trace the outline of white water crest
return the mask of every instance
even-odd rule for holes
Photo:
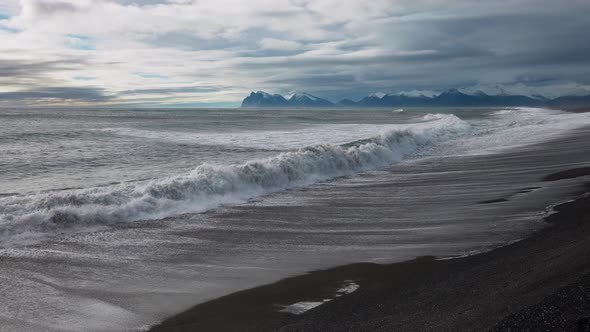
[[[216,145],[259,149],[264,150],[287,150],[316,145],[319,142],[340,145],[356,140],[371,137],[377,133],[406,128],[398,124],[330,124],[328,125],[312,125],[308,127],[291,130],[272,130],[232,132],[228,133],[220,132],[205,132],[159,131],[124,127],[106,128],[101,130],[118,135],[187,144]]]
[[[21,243],[28,238],[34,239],[67,229],[73,230],[143,220],[158,219],[184,213],[197,213],[225,204],[239,203],[256,196],[384,167],[400,161],[410,156],[422,148],[465,135],[470,131],[471,125],[452,114],[424,116],[425,122],[416,123],[369,138],[343,145],[323,144],[303,148],[296,151],[281,153],[274,157],[233,165],[218,165],[204,164],[185,174],[143,182],[127,183],[105,187],[48,192],[25,196],[8,196],[0,199],[0,240],[5,245],[10,244],[11,239]]]
[[[496,153],[509,148],[541,142],[590,123],[589,113],[577,114],[530,108],[515,108],[492,112],[489,116],[472,121],[463,120],[452,114],[427,114],[416,118],[414,123],[406,124],[374,125],[375,130],[382,129],[381,133],[368,133],[366,126],[359,132],[345,134],[355,141],[336,145],[333,140],[282,153],[265,159],[258,159],[236,164],[201,164],[189,172],[169,177],[137,182],[126,182],[110,186],[45,192],[23,196],[16,195],[0,197],[0,246],[20,245],[66,231],[92,230],[100,227],[143,220],[155,220],[186,213],[198,213],[223,205],[240,203],[257,196],[387,167],[408,158],[429,156],[433,154],[452,155]],[[296,146],[290,139],[273,141],[268,141],[274,150],[280,145]],[[314,137],[316,142],[325,142],[324,136],[310,135],[297,143],[305,143]],[[342,136],[335,140],[341,143]]]

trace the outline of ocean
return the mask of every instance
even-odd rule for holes
[[[0,308],[0,324],[11,330],[36,331],[143,329],[167,316],[205,300],[314,269],[361,261],[390,262],[426,255],[449,258],[479,252],[517,240],[539,228],[547,206],[573,190],[569,181],[548,185],[538,183],[544,173],[577,164],[576,158],[555,161],[553,150],[542,147],[589,125],[589,115],[535,108],[415,109],[312,110],[176,109],[0,109],[0,293],[6,305]]]

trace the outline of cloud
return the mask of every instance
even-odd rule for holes
[[[304,46],[300,43],[295,41],[275,39],[273,38],[265,38],[259,41],[260,46],[264,49],[285,50],[297,50],[302,48]]]
[[[220,89],[220,87],[202,87],[184,86],[182,87],[165,87],[161,88],[139,89],[129,90],[123,91],[118,94],[123,95],[143,95],[147,94],[152,95],[171,95],[189,93],[212,92]]]
[[[164,75],[152,73],[147,73],[139,72],[135,74],[143,78],[152,79],[169,79],[169,77]]]
[[[89,76],[74,76],[73,78],[76,80],[80,80],[84,81],[95,80],[96,78],[97,77]]]
[[[94,42],[93,38],[87,36],[71,34],[67,34],[66,36],[65,45],[70,48],[81,50],[95,50]]]
[[[52,15],[58,13],[73,13],[80,9],[71,2],[59,1],[33,0],[28,1],[22,1],[24,10],[29,10],[34,11],[36,15]]]
[[[10,60],[0,59],[0,79],[5,79],[15,81],[23,79],[29,80],[36,79],[59,72],[64,71],[75,70],[84,64],[84,60],[72,58],[74,59],[65,59],[44,61]]]
[[[39,87],[72,88],[69,92],[81,95],[77,89],[94,89],[104,98],[87,97],[92,102],[137,102],[142,96],[167,105],[177,102],[186,105],[238,104],[242,97],[251,90],[324,92],[333,99],[360,97],[367,92],[424,89],[438,90],[467,84],[488,83],[524,83],[535,86],[534,78],[559,82],[590,83],[590,46],[585,42],[590,20],[579,14],[590,11],[590,2],[580,0],[499,0],[495,2],[426,0],[250,0],[191,1],[187,0],[4,0],[0,6],[0,92],[12,93],[10,100],[16,104],[18,95],[30,101]]]
[[[35,90],[28,90],[12,92],[0,92],[0,102],[9,102],[14,100],[28,104],[33,104],[41,102],[45,104],[72,102],[79,102],[92,103],[109,101],[112,97],[105,95],[103,90],[98,88],[83,88],[61,87],[52,87],[48,88]]]

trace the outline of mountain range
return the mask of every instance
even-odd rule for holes
[[[271,94],[261,91],[253,92],[243,100],[241,107],[244,108],[285,107],[303,107],[307,108],[324,107],[333,107],[335,104],[325,99],[319,98],[307,93],[293,93],[285,97],[278,94]]]
[[[503,94],[491,95],[478,90],[473,92],[457,89],[451,89],[441,93],[429,95],[414,93],[385,94],[381,93],[369,95],[357,101],[344,99],[336,103],[315,96],[308,93],[295,93],[285,96],[278,94],[271,94],[261,91],[253,92],[242,101],[241,108],[323,108],[327,107],[338,108],[349,108],[353,107],[370,108],[393,107],[459,107],[464,106],[477,107],[556,106],[585,106],[590,105],[590,95],[576,95],[551,98],[540,96],[516,95]]]

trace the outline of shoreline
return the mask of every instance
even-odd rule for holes
[[[590,219],[590,182],[581,186],[578,198],[552,207],[555,212],[544,218],[549,225],[522,240],[486,252],[464,257],[450,258],[421,257],[408,261],[390,264],[356,263],[313,272],[235,293],[199,304],[152,327],[149,331],[275,331],[398,330],[488,330],[494,328],[499,331],[533,326],[539,322],[533,318],[546,311],[542,301],[549,301],[553,309],[556,301],[562,304],[561,312],[573,310],[565,300],[551,300],[559,291],[567,292],[568,287],[582,287],[578,283],[590,286],[590,265],[590,226],[583,221]],[[543,181],[557,181],[590,175],[590,167],[581,167],[547,175]],[[573,329],[583,318],[570,313],[566,321],[555,315],[542,325]],[[280,311],[287,306],[298,302],[324,303],[299,315]],[[338,290],[351,281],[360,287],[355,292],[336,296]],[[590,308],[590,292],[581,302]]]

